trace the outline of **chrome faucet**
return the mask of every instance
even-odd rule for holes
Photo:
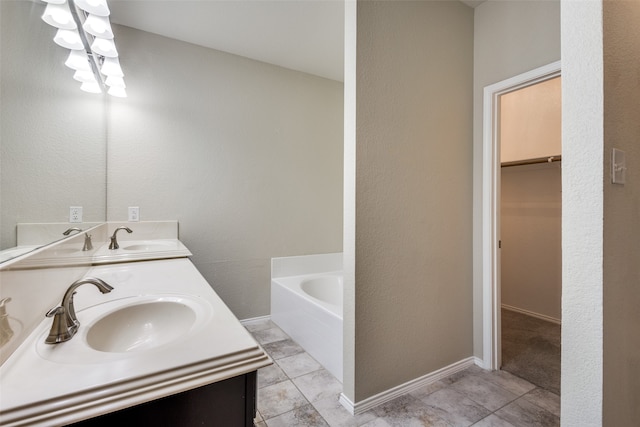
[[[123,226],[117,228],[116,229],[113,234],[110,238],[110,244],[108,248],[109,250],[119,249],[119,245],[117,241],[116,235],[119,230],[123,229],[127,231],[128,233],[132,233],[133,232],[130,228]]]
[[[68,229],[62,233],[63,235],[68,236],[72,231],[76,231],[80,232],[83,230],[77,227],[73,227]]]
[[[70,340],[76,333],[80,325],[76,315],[73,303],[73,299],[77,288],[84,284],[93,284],[104,294],[109,292],[114,289],[103,280],[96,278],[89,277],[75,281],[69,287],[63,297],[61,305],[50,310],[45,317],[53,317],[53,323],[48,336],[44,342],[48,344],[54,344]]]
[[[93,249],[92,241],[91,239],[91,235],[87,233],[85,233],[85,237],[84,244],[82,250],[83,251],[88,251]],[[73,231],[83,232],[81,231],[83,230],[77,227],[72,227],[63,232],[63,235],[67,236],[68,235]]]
[[[82,251],[88,251],[93,249],[93,247],[91,237],[93,236],[89,235],[91,234],[85,233],[84,245],[83,246]]]
[[[8,315],[6,309],[6,303],[10,302],[12,298],[8,297],[6,298],[0,299],[0,347],[10,340],[14,333],[9,323]]]

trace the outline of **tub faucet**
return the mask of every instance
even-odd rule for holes
[[[83,230],[77,227],[73,227],[66,230],[62,233],[64,236],[68,236],[72,231],[76,231],[80,232]]]
[[[117,228],[116,229],[113,234],[110,238],[110,244],[108,248],[109,250],[119,249],[119,244],[118,244],[116,236],[118,231],[122,229],[126,230],[129,234],[133,232],[130,228],[123,226]]]
[[[84,284],[93,284],[104,294],[109,292],[114,289],[103,280],[96,278],[89,277],[75,281],[69,286],[63,297],[61,305],[50,310],[45,317],[53,317],[53,323],[49,334],[45,341],[48,344],[54,344],[70,340],[76,333],[80,325],[76,315],[73,303],[73,299],[77,288]]]

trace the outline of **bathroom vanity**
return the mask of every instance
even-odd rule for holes
[[[0,367],[0,424],[4,426],[40,425],[117,425],[139,421],[149,424],[190,426],[194,425],[253,426],[256,401],[256,370],[271,363],[269,358],[186,257],[94,264],[84,271],[83,277],[99,278],[114,288],[104,295],[90,283],[77,287],[73,302],[80,326],[71,340],[52,345],[44,343],[52,327],[52,319],[42,316],[42,320],[24,339]]]

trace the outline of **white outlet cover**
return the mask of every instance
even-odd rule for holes
[[[139,213],[139,207],[129,207],[128,210],[128,221],[131,222],[137,222],[140,220]]]
[[[72,206],[70,207],[69,216],[69,222],[72,223],[82,223],[83,221],[83,217],[82,219],[83,214],[82,207],[80,206]]]

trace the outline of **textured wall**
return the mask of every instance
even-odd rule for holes
[[[355,244],[355,307],[345,307],[345,316],[354,315],[355,344],[345,358],[354,357],[355,369],[345,366],[345,376],[352,375],[353,391],[345,387],[345,394],[355,403],[472,355],[471,226],[471,144],[473,41],[473,10],[459,2],[364,1],[357,4],[357,25],[355,173]]]
[[[2,21],[0,27],[0,204],[0,249],[16,246],[16,222],[67,222],[69,217],[69,206],[82,206],[84,221],[105,221],[106,139],[105,107],[103,96],[79,91],[79,83],[72,79],[73,71],[63,65],[69,51],[56,45],[53,40],[56,30],[40,19],[46,4],[42,2],[2,0],[0,4]]]
[[[603,1],[604,19],[604,238],[604,320],[604,385],[603,426],[628,426],[637,425],[640,418],[640,335],[638,331],[640,320],[640,109],[640,1],[610,1]],[[625,151],[627,166],[627,182],[624,186],[611,184],[609,170],[613,147]]]
[[[342,251],[342,216],[343,84],[121,26],[114,27],[127,84],[128,99],[110,99],[108,170],[108,217],[110,221],[127,220],[127,206],[139,206],[141,220],[177,219],[180,238],[192,252],[195,265],[240,320],[269,314],[270,257]]]
[[[473,246],[474,250],[473,271],[474,293],[474,355],[481,358],[483,354],[482,330],[483,322],[482,291],[482,233],[483,227],[482,204],[483,199],[482,186],[483,167],[482,163],[483,109],[483,91],[484,87],[558,60],[560,59],[560,1],[495,1],[489,0],[475,8],[474,21],[474,66],[473,177]]]
[[[603,128],[604,100],[603,95],[602,6],[600,1],[587,2],[562,2],[563,148],[562,212],[563,270],[561,408],[562,412],[561,421],[563,426],[602,426],[602,376],[603,328],[602,316],[603,268],[603,184],[604,176]]]

